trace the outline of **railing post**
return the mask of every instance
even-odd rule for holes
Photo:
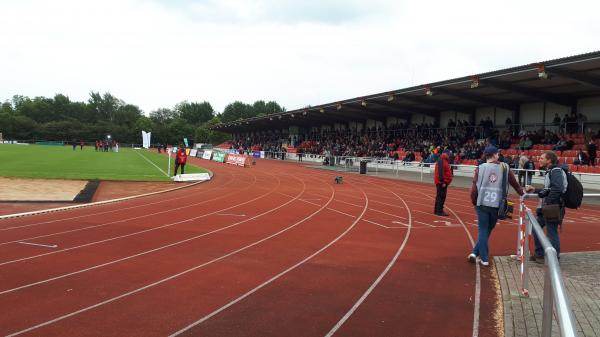
[[[548,263],[546,260],[544,268],[545,273],[544,282],[543,312],[542,331],[542,337],[551,337],[552,330],[552,326],[553,306],[554,305],[551,278],[550,272],[548,267]]]
[[[522,294],[525,296],[529,296],[528,290],[529,272],[529,234],[531,230],[532,225],[530,219],[527,220],[525,230],[522,235],[523,245],[523,254],[521,262],[522,264]]]

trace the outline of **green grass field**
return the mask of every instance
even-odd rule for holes
[[[114,152],[95,152],[94,148],[89,146],[73,151],[71,146],[17,145],[0,145],[0,176],[7,177],[50,178],[54,179],[109,180],[152,181],[170,181],[166,174],[168,158],[143,149],[137,150],[126,148],[120,148],[118,153]],[[199,173],[208,171],[202,168],[193,166],[188,163],[185,168],[185,173]],[[173,174],[174,164],[174,156],[172,153],[170,173]]]

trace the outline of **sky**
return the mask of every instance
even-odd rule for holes
[[[0,102],[17,95],[53,97],[57,92],[66,95],[73,101],[87,101],[90,91],[108,92],[128,103],[138,105],[146,114],[159,108],[171,108],[181,101],[199,102],[208,101],[218,113],[234,100],[252,104],[256,100],[274,100],[289,110],[526,64],[600,50],[600,1],[500,1],[306,0],[302,1],[282,0],[101,0],[0,0]]]

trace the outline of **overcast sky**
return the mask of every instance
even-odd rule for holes
[[[171,108],[180,101],[209,101],[218,112],[236,99],[250,104],[257,100],[275,100],[290,110],[365,95],[592,51],[600,50],[600,1],[479,1],[287,0],[153,0],[89,0],[0,0],[0,102],[17,95],[50,97],[61,92],[76,101],[87,101],[90,91],[109,92],[128,103],[137,105],[147,113],[161,107]]]

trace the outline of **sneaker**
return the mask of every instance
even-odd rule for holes
[[[489,266],[489,262],[481,260],[480,259],[480,264],[483,266]]]
[[[545,263],[545,259],[544,256],[535,256],[535,262],[539,264],[543,264]]]
[[[443,217],[449,216],[447,213],[443,212],[437,212],[433,214],[436,214],[434,215],[441,216],[445,216]]]
[[[533,256],[529,256],[529,261],[535,262],[537,258],[538,259],[540,258],[543,259],[543,257],[538,255],[531,255]]]
[[[475,254],[474,253],[470,253],[472,254],[469,254],[467,258],[468,258],[468,262],[473,263],[473,265],[476,261],[476,257],[477,258]]]

